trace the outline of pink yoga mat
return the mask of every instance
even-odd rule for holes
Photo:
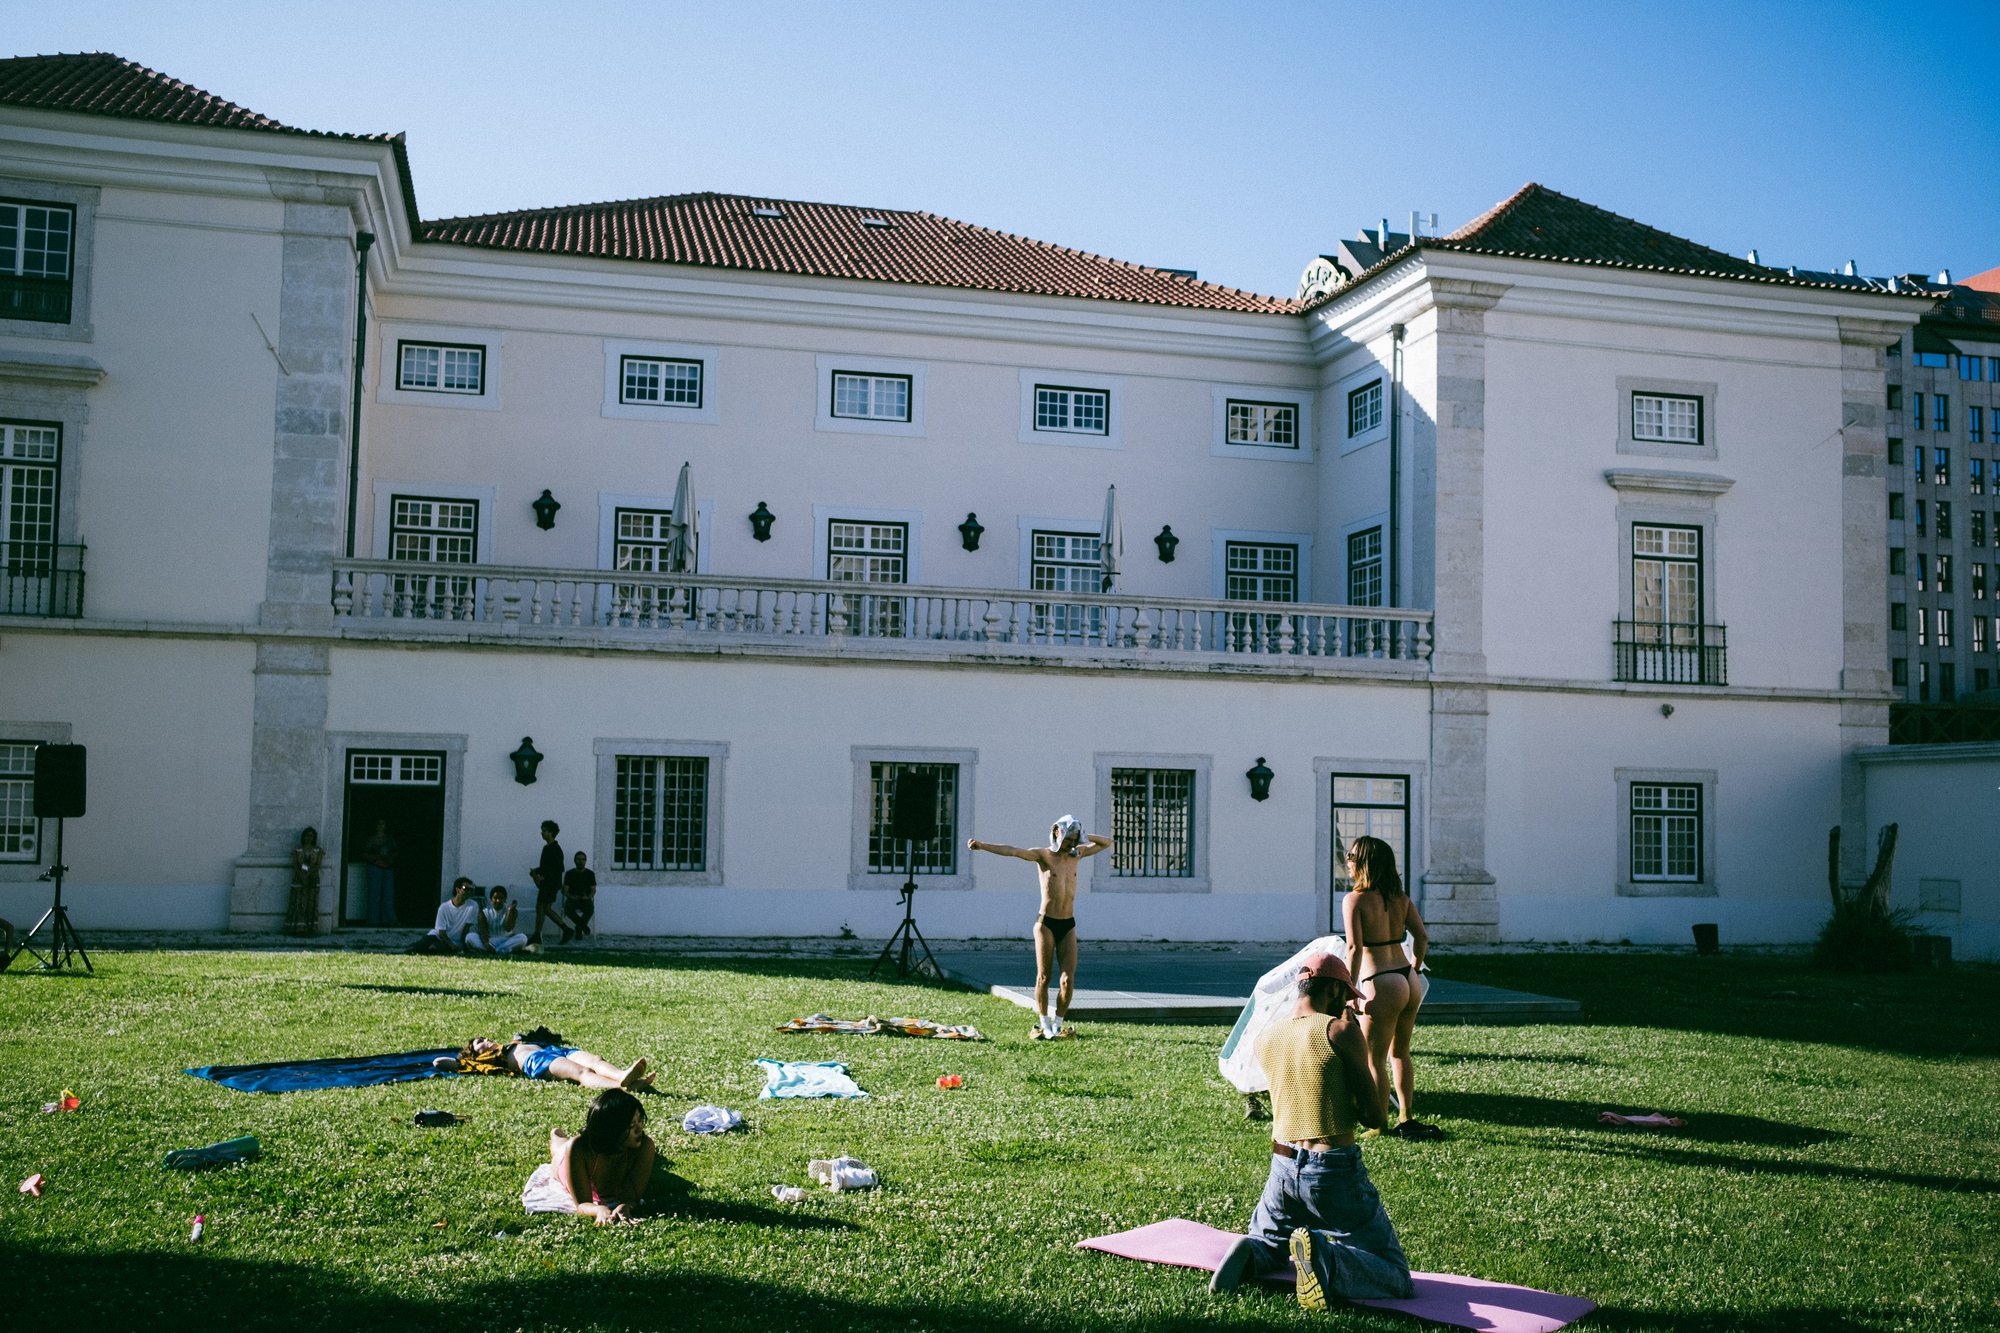
[[[1552,1333],[1596,1308],[1594,1301],[1450,1274],[1412,1273],[1416,1296],[1407,1300],[1359,1300],[1354,1304],[1409,1314],[1440,1323],[1488,1333]],[[1213,1271],[1241,1234],[1226,1232],[1178,1217],[1119,1233],[1078,1242],[1080,1246],[1132,1259]],[[1293,1280],[1289,1269],[1266,1279],[1288,1284]]]

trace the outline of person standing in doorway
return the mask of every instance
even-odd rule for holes
[[[538,865],[531,873],[537,888],[536,908],[534,926],[529,936],[528,948],[538,952],[542,944],[542,925],[545,917],[554,920],[561,932],[560,943],[568,943],[574,936],[571,925],[558,906],[558,899],[562,886],[565,867],[564,853],[557,840],[560,830],[555,820],[544,820],[540,827],[543,844]]]
[[[395,864],[399,848],[384,819],[376,819],[372,835],[365,840],[362,849],[367,889],[367,922],[376,926],[389,926],[397,924],[395,897]]]
[[[292,870],[291,889],[284,931],[292,935],[310,935],[317,932],[321,873],[325,851],[319,846],[316,829],[309,826],[303,829],[291,854]]]
[[[1025,849],[968,838],[967,848],[1029,861],[1037,867],[1042,898],[1034,929],[1037,975],[1034,1000],[1037,1020],[1030,1034],[1033,1039],[1063,1039],[1075,1035],[1065,1020],[1073,995],[1078,943],[1075,931],[1074,905],[1076,890],[1077,861],[1112,848],[1112,839],[1101,835],[1086,835],[1076,818],[1066,815],[1053,823],[1049,847]],[[1059,970],[1060,980],[1054,1007],[1049,1006],[1049,983]]]
[[[588,868],[586,852],[579,851],[574,854],[574,865],[563,877],[564,900],[563,909],[570,919],[579,939],[591,934],[590,922],[594,913],[594,900],[597,889],[597,876]]]

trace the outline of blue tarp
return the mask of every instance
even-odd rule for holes
[[[458,1076],[434,1069],[431,1062],[439,1057],[458,1054],[455,1047],[398,1053],[260,1064],[207,1066],[188,1069],[183,1072],[242,1091],[271,1093],[330,1088],[368,1086],[426,1078]]]

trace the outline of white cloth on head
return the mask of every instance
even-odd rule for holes
[[[1073,834],[1080,843],[1084,835],[1080,822],[1073,815],[1065,815],[1054,821],[1052,828],[1051,850],[1060,850],[1063,841]]]

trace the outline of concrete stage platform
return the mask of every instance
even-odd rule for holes
[[[1075,993],[1070,1010],[1071,1019],[1171,1022],[1234,1022],[1262,973],[1284,960],[1284,953],[1237,945],[1146,947],[1134,945],[1089,946],[1087,942],[1077,968],[1083,984]],[[1574,1017],[1582,1011],[1577,1001],[1451,980],[1448,957],[1433,966],[1432,988],[1420,1014],[1420,1022],[1531,1022]],[[1026,942],[1014,950],[934,948],[934,957],[949,980],[1007,999],[1032,1011],[1034,962]]]

